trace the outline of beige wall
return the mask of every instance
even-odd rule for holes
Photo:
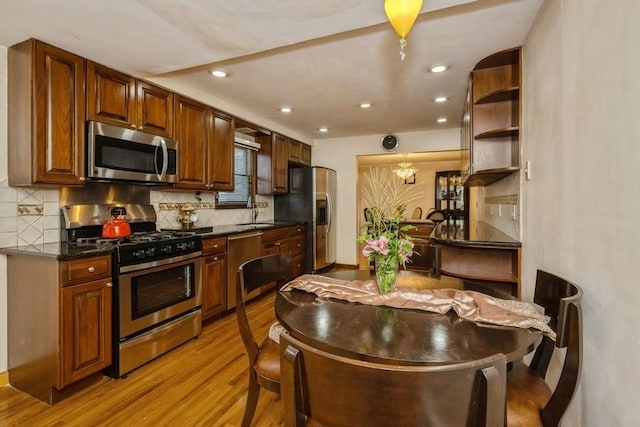
[[[8,168],[7,161],[7,51],[6,47],[0,46],[0,191],[7,186],[7,172]],[[7,371],[7,302],[6,269],[6,256],[0,254],[0,373]]]
[[[338,236],[337,263],[355,265],[357,261],[357,256],[355,239],[358,233],[357,220],[357,155],[380,154],[386,153],[380,148],[380,140],[383,135],[370,135],[357,137],[320,140],[314,142],[312,161],[314,165],[329,167],[337,171],[338,190],[337,199],[337,232]],[[460,149],[460,130],[456,128],[436,131],[397,133],[399,140],[398,152],[420,152],[453,150]]]
[[[638,174],[640,143],[637,121],[640,114],[640,48],[640,3],[636,0],[547,0],[528,35],[524,46],[523,105],[523,159],[532,162],[532,180],[522,182],[523,268],[525,298],[532,295],[536,268],[546,269],[581,285],[585,292],[583,303],[584,362],[580,390],[562,426],[637,426],[640,412],[637,399],[640,376],[638,369],[640,310],[640,292],[638,274],[638,243],[640,239],[640,180]]]

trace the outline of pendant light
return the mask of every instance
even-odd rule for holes
[[[402,61],[406,55],[405,51],[407,43],[406,39],[420,12],[423,4],[423,0],[385,0],[384,6],[386,14],[390,22],[400,39],[400,55]]]
[[[406,179],[410,177],[416,173],[416,169],[411,167],[411,163],[406,161],[407,154],[405,152],[403,160],[405,160],[397,165],[400,167],[392,170],[396,175],[402,179]]]

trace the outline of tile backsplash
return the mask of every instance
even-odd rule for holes
[[[482,203],[482,210],[483,220],[516,240],[521,241],[520,177],[520,173],[517,172],[484,188]]]
[[[6,177],[0,184],[0,247],[23,246],[57,242],[60,241],[61,230],[60,205],[60,191],[56,189],[8,187]],[[215,209],[214,193],[154,191],[150,191],[150,201],[156,210],[158,228],[176,228],[180,226],[177,217],[180,205],[187,202],[195,207],[199,218],[195,227],[222,225],[251,222],[251,209]],[[256,196],[258,216],[257,221],[273,221],[273,196]]]
[[[45,243],[56,242],[60,240],[60,231],[59,190],[55,189],[29,188],[19,188],[9,187],[5,178],[0,184],[0,247],[33,245]]]

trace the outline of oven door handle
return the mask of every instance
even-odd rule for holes
[[[120,268],[119,273],[127,273],[146,269],[161,266],[168,265],[174,263],[199,257],[203,254],[200,250],[192,253],[180,256],[170,258],[132,265],[124,266]]]

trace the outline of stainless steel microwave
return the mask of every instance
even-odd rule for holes
[[[177,181],[178,163],[178,142],[172,139],[97,122],[89,121],[87,125],[87,174],[88,178],[99,180],[121,180],[148,183],[173,183]]]

